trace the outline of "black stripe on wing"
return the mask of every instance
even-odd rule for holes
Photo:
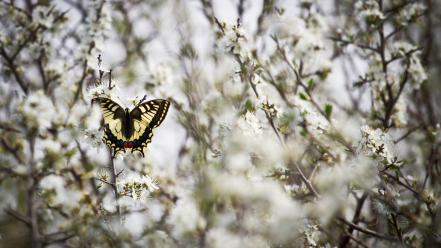
[[[140,121],[147,127],[153,130],[153,129],[161,124],[167,114],[170,103],[169,101],[161,99],[156,99],[137,105],[130,113],[130,117],[134,120]]]
[[[125,114],[124,110],[120,105],[108,98],[101,97],[97,97],[92,99],[92,102],[97,102],[99,105],[103,114],[103,117],[105,124],[109,124],[112,121],[117,119],[121,120],[124,118],[124,114]]]
[[[125,150],[124,145],[125,143],[126,142],[120,139],[119,139],[113,134],[108,125],[105,125],[104,129],[104,133],[103,142],[107,145],[112,149],[112,155],[115,159],[115,157],[119,152],[124,152]]]

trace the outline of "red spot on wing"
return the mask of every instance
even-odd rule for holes
[[[128,149],[133,148],[133,142],[127,141],[129,142],[124,142],[124,148],[130,148]]]

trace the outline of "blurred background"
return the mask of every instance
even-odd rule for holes
[[[0,247],[348,247],[435,247],[440,245],[439,181],[441,91],[439,80],[441,72],[441,2],[404,0],[319,1],[248,0],[51,1],[0,1]],[[110,149],[102,142],[101,110],[90,102],[97,92],[131,109],[145,94],[148,100],[159,98],[171,101],[170,111],[142,156],[128,153],[112,158]],[[105,87],[110,77],[115,89]],[[100,86],[99,70],[105,73]]]

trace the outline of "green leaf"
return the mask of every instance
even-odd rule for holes
[[[247,113],[248,112],[255,112],[256,110],[256,108],[253,102],[249,99],[247,99],[244,104],[239,113],[239,115],[243,115]]]
[[[333,106],[330,104],[325,104],[325,111],[326,117],[328,120],[331,116],[333,110]]]
[[[300,91],[299,95],[301,99],[306,101],[310,99],[309,98],[305,93],[301,92]]]
[[[313,79],[311,78],[312,79],[308,80],[307,85],[308,83],[308,88],[311,89],[313,89],[315,85],[315,83]]]
[[[296,116],[294,113],[283,113],[281,117],[279,118],[278,123],[278,129],[280,133],[284,134],[288,134],[292,132],[292,122],[295,120]]]

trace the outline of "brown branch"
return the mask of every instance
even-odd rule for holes
[[[365,191],[361,197],[362,198],[357,199],[357,204],[352,221],[352,223],[357,224],[358,224],[360,217],[362,208],[366,199],[368,195]],[[341,248],[346,247],[346,246],[351,238],[352,237],[352,233],[354,229],[354,227],[349,227],[345,236],[343,236],[339,244],[339,248]]]
[[[367,228],[362,227],[355,224],[346,220],[343,218],[339,217],[338,220],[343,223],[349,226],[358,231],[369,235],[377,238],[395,242],[399,241],[394,237],[382,234],[374,231]]]
[[[346,234],[349,238],[350,239],[357,243],[359,245],[365,248],[368,248],[368,246],[363,243],[358,239],[351,234],[348,233]]]
[[[111,182],[109,182],[101,178],[95,177],[95,179],[104,183],[112,187],[113,190],[116,186],[116,185]]]
[[[28,217],[30,221],[31,227],[31,237],[32,247],[40,247],[40,235],[38,225],[38,219],[36,206],[34,197],[37,184],[34,178],[34,174],[35,164],[34,157],[35,137],[31,136],[29,139],[30,155],[30,161],[28,162],[27,181],[28,181],[27,188],[27,197]]]
[[[25,216],[19,212],[10,208],[8,208],[4,210],[7,214],[11,216],[24,223],[27,227],[31,228],[31,221]]]
[[[273,36],[273,39],[276,43],[277,49],[280,53],[285,62],[294,74],[296,78],[297,85],[300,85],[308,96],[310,101],[314,106],[320,113],[323,116],[329,121],[329,116],[327,116],[325,112],[321,109],[318,103],[317,103],[312,95],[312,93],[308,87],[303,81],[300,73],[292,64],[287,57],[285,50],[281,47],[279,42],[277,38]]]
[[[299,174],[301,179],[305,184],[308,189],[315,197],[319,198],[321,197],[319,193],[316,190],[309,179],[307,178],[299,166],[298,163],[294,163],[296,169],[298,174]]]
[[[238,15],[238,17],[241,21],[244,13],[245,8],[244,10],[244,4],[245,0],[239,0],[237,7]]]
[[[421,125],[419,126],[417,126],[409,129],[407,132],[397,139],[393,141],[394,143],[395,144],[396,144],[403,140],[413,133],[424,126]]]
[[[369,45],[357,43],[354,42],[356,41],[351,41],[345,40],[341,38],[337,37],[327,37],[331,40],[335,42],[339,42],[344,44],[342,45],[352,45],[358,47],[358,48],[367,50],[378,53],[378,48],[369,46]]]
[[[109,185],[112,187],[114,194],[116,205],[118,216],[121,216],[120,207],[118,201],[119,196],[118,194],[117,181],[117,177],[116,170],[114,164],[113,157],[112,153],[111,148],[108,148],[109,157],[110,161],[110,164],[109,168],[111,177],[111,181]]]
[[[17,70],[17,68],[12,57],[9,56],[3,47],[0,47],[0,53],[5,60],[9,69],[10,69],[15,79],[22,90],[27,96],[28,92],[28,84],[24,82],[24,81],[20,74]]]
[[[401,95],[408,80],[409,74],[410,61],[407,61],[405,71],[399,87],[399,89],[397,93],[394,97],[390,98],[387,102],[385,107],[386,111],[385,116],[383,122],[383,127],[386,128],[390,127],[389,125],[389,121],[392,115],[393,109],[397,102],[398,102],[399,98]],[[389,91],[392,96],[392,90],[389,90]]]
[[[17,147],[11,147],[8,143],[4,138],[0,138],[1,145],[9,152],[10,152],[19,163],[24,165],[25,163],[24,159],[21,157],[16,148]]]

